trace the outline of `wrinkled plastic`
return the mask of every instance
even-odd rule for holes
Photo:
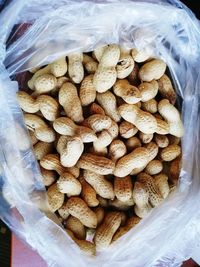
[[[199,244],[200,236],[200,212],[199,208],[200,198],[200,172],[199,168],[200,156],[200,119],[199,112],[200,96],[199,92],[200,84],[199,68],[200,56],[200,24],[189,9],[176,0],[166,1],[157,0],[129,1],[73,1],[63,0],[59,1],[35,0],[30,1],[16,0],[11,2],[0,15],[0,184],[2,192],[0,196],[0,216],[10,227],[19,236],[34,248],[47,262],[49,266],[63,267],[92,266],[121,266],[125,267],[158,266],[179,266],[183,260],[189,258],[193,250]],[[95,47],[109,43],[119,43],[126,46],[141,49],[146,48],[153,56],[163,58],[169,67],[182,107],[182,117],[185,129],[185,134],[182,140],[183,156],[183,164],[178,188],[159,207],[154,209],[151,214],[124,236],[104,251],[98,253],[97,258],[90,258],[85,256],[57,223],[55,218],[48,210],[45,190],[24,124],[22,113],[17,103],[15,94],[18,89],[17,82],[11,80],[12,75],[36,66],[41,66],[73,51],[92,51]],[[26,31],[15,41],[23,27],[18,27],[18,31],[12,31],[14,26],[21,23],[26,24]]]

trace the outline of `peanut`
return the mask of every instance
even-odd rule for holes
[[[87,106],[91,104],[91,103],[95,101],[96,95],[96,90],[93,84],[93,75],[89,75],[85,77],[81,83],[80,89],[79,93],[80,99],[82,106]]]
[[[57,187],[60,192],[68,195],[68,197],[72,196],[76,196],[80,194],[81,192],[82,187],[80,182],[70,173],[69,172],[65,172],[63,173],[62,173],[57,182]]]
[[[160,155],[162,159],[162,160],[167,161],[171,161],[178,157],[181,153],[181,149],[180,146],[176,145],[170,145],[167,147],[163,148],[160,154]]]
[[[149,175],[145,173],[141,172],[137,177],[137,181],[143,184],[145,188],[149,194],[149,198],[150,204],[154,207],[158,206],[163,200],[163,199],[158,188],[155,183],[154,178]]]
[[[132,198],[132,187],[133,187],[132,183],[131,178],[130,176],[127,176],[122,178],[116,177],[114,179],[114,192],[117,198],[118,199],[123,202],[125,202]]]
[[[112,119],[117,122],[119,122],[121,117],[120,117],[119,113],[117,109],[117,104],[115,96],[109,91],[108,91],[104,93],[97,93],[97,100],[100,105],[104,110],[106,114],[107,115]]]
[[[44,118],[50,121],[54,121],[58,116],[59,110],[59,105],[57,101],[52,97],[47,95],[41,95],[37,97],[37,100],[36,100],[39,105],[39,108]]]
[[[63,205],[64,201],[64,194],[58,191],[57,184],[55,183],[49,187],[47,191],[48,201],[50,208],[51,211],[54,212],[56,211]]]
[[[152,209],[148,201],[149,197],[149,191],[147,191],[145,187],[142,183],[138,182],[135,182],[133,193],[133,198],[135,202],[134,210],[136,215],[141,218],[142,218],[146,217],[151,210]]]
[[[105,50],[108,46],[109,45],[104,45],[106,46],[100,46],[94,49],[93,54],[93,58],[94,58],[98,61],[100,61],[103,54]]]
[[[169,144],[169,140],[167,136],[163,135],[155,134],[154,138],[157,145],[161,148],[167,147]]]
[[[67,82],[63,84],[59,91],[59,95],[58,97],[60,105],[63,106],[64,109],[67,116],[71,119],[76,122],[80,122],[83,121],[83,113],[82,109],[81,102],[78,96],[77,89],[72,83],[68,82]]]
[[[39,111],[39,104],[34,97],[33,97],[27,93],[23,91],[19,91],[18,93],[17,91],[17,99],[20,106],[23,111],[30,113],[35,113]]]
[[[147,165],[145,169],[145,172],[150,175],[154,175],[160,173],[162,171],[163,167],[162,162],[158,160],[154,160],[150,161]]]
[[[112,120],[111,125],[107,130],[112,137],[112,139],[114,139],[118,137],[118,134],[119,130],[118,126],[116,122]]]
[[[174,184],[176,185],[180,174],[181,166],[181,157],[177,157],[176,159],[170,162],[170,170],[169,168],[170,179],[173,183]]]
[[[46,67],[42,68],[35,72],[31,79],[28,81],[28,87],[33,90],[35,89],[34,87],[36,86],[34,85],[37,78],[42,75],[47,74],[51,73],[50,72],[50,67],[48,64]]]
[[[152,99],[157,95],[158,91],[158,82],[154,80],[150,81],[152,82],[142,82],[138,87],[138,88],[140,92],[141,97],[141,101],[144,102],[148,101]]]
[[[52,143],[48,143],[40,141],[36,143],[33,148],[34,154],[37,160],[41,160],[44,156],[52,152],[53,150],[53,145]]]
[[[156,117],[157,125],[156,133],[157,133],[161,135],[165,135],[169,133],[170,129],[169,124],[165,121],[161,119]]]
[[[117,76],[116,66],[120,56],[120,51],[118,46],[114,44],[105,48],[105,49],[102,55],[97,69],[94,75],[93,82],[94,85],[97,91],[97,92],[101,93],[105,92],[112,87],[116,80]]]
[[[50,70],[52,74],[56,77],[60,77],[65,75],[67,71],[67,65],[66,58],[64,57],[62,58],[61,58],[57,60],[50,64]]]
[[[104,198],[109,199],[114,199],[114,191],[112,183],[107,180],[103,175],[97,174],[93,172],[88,170],[84,170],[83,175],[84,179],[92,186],[98,195]]]
[[[169,100],[165,99],[162,99],[158,104],[158,110],[162,117],[168,122],[169,126],[169,133],[177,137],[182,137],[184,133],[183,125],[181,120],[179,111],[171,104],[170,104]]]
[[[77,164],[77,166],[83,169],[91,171],[101,175],[105,175],[112,174],[114,170],[115,165],[113,161],[105,157],[95,155],[88,153],[83,153]]]
[[[119,128],[119,132],[121,136],[121,137],[125,138],[129,138],[133,136],[137,133],[138,129],[131,123],[126,121],[122,121],[124,122],[120,123]]]
[[[88,183],[87,183],[83,177],[80,177],[79,180],[81,182],[82,188],[81,195],[83,199],[89,207],[95,207],[99,205],[99,202],[96,195],[96,192],[92,186]]]
[[[98,114],[105,115],[105,112],[101,106],[95,103],[92,103],[91,107],[90,108],[90,114],[93,115],[94,114]]]
[[[102,153],[107,146],[112,142],[112,137],[107,130],[103,130],[101,133],[97,134],[97,140],[93,142],[94,152],[97,153]]]
[[[119,227],[121,223],[121,216],[120,212],[109,212],[105,217],[104,221],[103,222],[99,227],[98,225],[94,238],[94,243],[95,243],[97,248],[99,249],[103,249],[105,248],[111,243],[113,236]]]
[[[82,65],[83,58],[83,54],[79,52],[75,53],[68,55],[68,71],[69,75],[73,82],[79,84],[83,80],[84,74],[83,63]]]
[[[134,48],[135,49],[132,49],[131,53],[133,58],[135,62],[140,63],[145,61],[149,59],[149,54],[144,50],[142,50],[138,51],[138,50]]]
[[[85,68],[89,74],[94,74],[97,69],[98,65],[98,63],[91,57],[86,54],[83,54],[83,64]]]
[[[140,147],[142,146],[141,141],[136,137],[134,136],[126,140],[125,145],[126,143],[127,150],[131,152],[132,151],[136,148]]]
[[[63,202],[65,203],[58,209],[58,212],[62,219],[66,220],[70,215],[67,208],[67,202]]]
[[[96,228],[97,224],[97,219],[96,215],[87,205],[81,198],[77,197],[70,197],[67,201],[67,208],[69,213],[73,216],[80,220],[82,224],[86,226],[86,227],[95,228]]]
[[[44,169],[49,170],[55,170],[59,175],[66,170],[65,169],[62,165],[61,166],[59,155],[57,154],[48,154],[46,155],[40,160],[40,164]]]
[[[100,207],[96,207],[94,210],[95,214],[96,212],[97,220],[97,225],[100,225],[102,222],[104,218],[105,214],[105,213],[103,208],[99,206]]]
[[[119,159],[117,163],[115,168],[114,173],[115,176],[124,177],[130,174],[133,169],[136,168],[140,168],[144,166],[146,166],[149,161],[149,150],[143,147],[140,147],[135,149],[134,148],[133,152],[129,153],[130,154],[126,155]]]
[[[95,114],[90,116],[87,118],[87,123],[90,128],[95,132],[99,132],[105,129],[107,129],[111,127],[112,121],[108,116],[99,114]]]
[[[109,206],[113,207],[118,210],[126,211],[127,210],[134,205],[134,202],[133,198],[132,198],[125,202],[123,200],[123,202],[116,198],[113,200],[109,200]]]
[[[167,175],[160,173],[162,174],[159,174],[155,176],[154,177],[155,183],[159,190],[161,194],[164,199],[168,196],[170,190],[168,182],[168,178]]]
[[[45,186],[49,186],[53,184],[55,181],[57,177],[56,173],[55,172],[51,170],[47,170],[41,167],[40,166],[41,175],[42,173],[43,182]]]
[[[86,231],[85,227],[77,218],[73,216],[69,216],[65,223],[67,229],[73,232],[74,236],[79,239],[85,239],[86,237]]]
[[[129,84],[128,80],[124,79],[122,80],[118,80],[113,87],[113,88],[115,95],[116,95],[122,98],[126,103],[131,104],[135,104],[141,100],[141,96],[140,92],[138,88],[130,84]]]
[[[113,140],[111,144],[110,145],[109,150],[109,154],[110,158],[114,161],[118,161],[117,160],[125,155],[127,151],[125,144],[124,145],[123,141],[116,139],[118,140]]]
[[[28,130],[31,141],[32,145],[34,146],[38,141],[38,140],[35,135],[33,131],[29,130]]]
[[[154,114],[155,113],[157,112],[157,106],[158,104],[156,100],[155,99],[151,99],[147,101],[142,103],[142,108],[143,110]]]
[[[180,143],[181,139],[178,137],[172,135],[168,135],[169,143],[171,146],[173,144],[178,145]]]
[[[160,59],[154,59],[146,63],[140,68],[139,73],[139,78],[143,81],[149,82],[155,79],[156,80],[160,79],[165,72],[166,68],[166,66],[165,62]]]
[[[149,162],[151,161],[157,156],[158,152],[158,147],[154,142],[150,142],[150,143],[144,145],[147,150],[148,150],[149,154]]]
[[[152,141],[153,137],[153,134],[145,134],[142,132],[140,132],[139,135],[139,137],[142,142],[142,143],[146,144]]]
[[[36,93],[41,94],[49,92],[55,88],[57,83],[57,79],[51,74],[43,74],[36,78],[34,82],[34,86]]]
[[[169,78],[165,73],[158,81],[159,87],[159,91],[163,98],[164,98],[168,99],[171,104],[174,105],[176,101],[176,94],[174,90],[171,82]]]
[[[130,54],[130,50],[124,49],[126,48],[121,48],[120,51],[120,57],[116,67],[117,72],[117,76],[119,79],[123,79],[127,77],[132,71],[134,67],[134,61],[131,55]]]
[[[150,113],[143,111],[134,105],[124,104],[120,106],[118,110],[123,119],[131,123],[137,127],[138,129],[144,133],[149,134],[151,134],[155,132],[157,128],[157,123],[155,117]]]

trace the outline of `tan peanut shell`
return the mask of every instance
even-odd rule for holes
[[[157,160],[153,160],[151,161],[147,164],[147,165],[145,169],[145,172],[150,175],[154,175],[160,173],[162,171],[163,167],[163,165],[161,161]]]
[[[116,198],[113,200],[109,200],[108,205],[109,203],[109,206],[121,211],[125,211],[129,209],[135,204],[133,198],[132,198],[127,201],[123,201],[123,202]]]
[[[171,82],[169,78],[165,73],[158,81],[160,95],[161,93],[162,97],[168,99],[172,105],[174,105],[176,101],[176,94],[173,87]]]
[[[37,103],[39,104],[39,108],[44,118],[50,121],[54,121],[58,116],[59,110],[59,105],[57,101],[52,97],[47,95],[39,95],[37,99]]]
[[[96,132],[99,132],[105,129],[107,129],[111,127],[112,121],[108,116],[100,114],[96,114],[89,116],[87,119],[87,123],[90,128]]]
[[[124,79],[122,80],[118,80],[113,87],[114,94],[122,98],[126,103],[131,104],[135,104],[141,100],[141,94],[138,88],[130,84],[129,84],[128,80]]]
[[[119,129],[118,124],[114,121],[112,119],[111,125],[107,130],[112,137],[114,139],[118,137]]]
[[[37,103],[36,99],[34,97],[23,91],[19,91],[18,93],[17,91],[17,99],[20,106],[23,111],[30,113],[35,113],[39,111],[39,103]]]
[[[77,164],[77,166],[83,169],[91,171],[96,173],[102,175],[112,174],[114,170],[115,165],[113,161],[105,157],[95,155],[88,153],[83,153]]]
[[[105,208],[107,208],[109,206],[108,203],[108,199],[106,199],[98,195],[97,194],[97,198],[99,202],[99,206]]]
[[[139,135],[139,137],[143,144],[144,143],[145,144],[151,142],[153,138],[154,135],[152,134],[146,134],[142,132],[140,132]]]
[[[149,59],[150,56],[149,55],[144,49],[139,51],[138,50],[134,48],[135,49],[132,49],[131,53],[133,58],[135,62],[140,63],[145,61]]]
[[[169,133],[170,132],[170,128],[169,124],[165,121],[159,118],[156,118],[157,124],[156,133],[157,133],[161,135],[165,135]]]
[[[137,87],[140,83],[139,76],[138,78],[139,67],[137,63],[135,62],[133,71],[132,71],[128,77],[127,78],[130,84],[135,86]]]
[[[83,113],[82,109],[81,102],[78,96],[77,89],[72,83],[68,82],[67,82],[63,84],[59,91],[59,97],[58,97],[60,105],[63,106],[64,109],[67,116],[75,122],[79,122],[83,121]]]
[[[66,170],[65,169],[61,164],[60,162],[60,158],[58,154],[48,154],[46,155],[40,160],[40,164],[44,169],[51,170],[55,170],[59,175]]]
[[[91,104],[90,109],[90,113],[91,115],[96,114],[106,115],[105,114],[105,112],[101,106],[94,102],[94,103]]]
[[[93,84],[93,75],[89,75],[85,77],[81,83],[80,89],[79,93],[80,99],[82,106],[87,106],[91,104],[91,103],[95,101],[96,95],[96,90]]]
[[[96,213],[97,219],[97,225],[100,225],[102,222],[104,218],[105,214],[104,209],[101,207],[99,206],[95,208],[94,211]]]
[[[63,205],[64,201],[64,194],[60,192],[59,191],[57,187],[57,184],[55,183],[49,187],[47,191],[48,201],[50,208],[51,211],[54,212],[56,211]]]
[[[86,231],[85,227],[77,218],[73,216],[69,216],[65,223],[66,228],[71,231],[72,231],[75,237],[79,239],[85,239],[86,237]]]
[[[117,76],[119,79],[123,79],[127,77],[132,71],[134,67],[134,61],[131,55],[130,56],[130,51],[126,50],[122,48],[120,50],[120,57],[116,67],[117,72]]]
[[[126,176],[121,178],[117,177],[114,178],[114,191],[116,198],[123,202],[128,201],[132,196],[133,185],[132,184],[131,178],[130,176]]]
[[[109,199],[114,199],[114,191],[112,183],[107,180],[104,176],[93,172],[88,170],[84,170],[83,175],[84,179],[92,186],[98,195],[104,198]]]
[[[35,135],[38,140],[49,143],[54,142],[56,137],[55,132],[52,128],[47,126],[48,127],[40,127],[35,129]]]
[[[149,82],[155,79],[156,80],[160,79],[165,72],[166,68],[166,66],[165,62],[160,59],[154,59],[146,63],[140,68],[139,73],[139,78],[143,81]]]
[[[92,54],[93,58],[97,60],[98,61],[100,61],[103,54],[105,50],[108,46],[109,45],[105,45],[103,46],[99,46],[95,48]]]
[[[83,80],[84,74],[83,63],[82,65],[83,58],[83,54],[81,52],[78,52],[68,55],[68,72],[70,77],[74,83],[78,83],[78,84]]]
[[[112,119],[117,122],[119,122],[121,117],[120,117],[119,113],[117,109],[117,105],[116,98],[110,91],[108,91],[104,93],[97,93],[97,101],[103,109],[108,116]]]
[[[155,99],[151,99],[147,101],[142,103],[142,109],[145,111],[149,112],[153,114],[157,112],[157,106],[158,104],[156,100]]]
[[[146,217],[151,210],[152,209],[148,201],[149,199],[149,190],[143,184],[139,182],[135,182],[133,193],[133,198],[135,202],[134,210],[136,215],[141,218],[142,218]]]
[[[122,140],[117,139],[115,140],[113,140],[109,147],[109,155],[112,160],[115,161],[122,157],[126,154],[127,150],[125,145]]]
[[[107,247],[111,243],[113,236],[119,227],[121,223],[121,216],[120,212],[109,212],[105,217],[104,221],[103,222],[99,227],[98,225],[94,238],[94,243],[95,243],[97,248],[99,249],[103,249]]]
[[[134,150],[134,149],[142,146],[140,139],[134,136],[132,137],[127,139],[125,143],[128,151],[130,151],[130,152]]]
[[[44,156],[52,152],[53,150],[53,145],[52,143],[48,143],[40,141],[36,143],[33,148],[34,154],[37,160],[41,160]]]
[[[179,111],[171,104],[170,104],[169,100],[165,99],[162,99],[158,104],[158,110],[162,117],[168,122],[169,126],[169,133],[177,137],[182,137],[184,133],[183,125],[181,120]]]
[[[158,206],[163,200],[162,196],[153,178],[149,175],[143,172],[141,172],[137,177],[137,181],[143,184],[145,188],[149,194],[149,198],[150,204],[154,207]]]
[[[98,154],[104,152],[104,150],[112,141],[112,137],[107,130],[103,130],[101,133],[97,134],[97,140],[93,142],[93,146],[95,154],[97,153]]]
[[[38,140],[35,135],[33,131],[29,130],[28,132],[29,132],[30,139],[33,146],[38,142]]]
[[[80,168],[78,168],[75,164],[75,166],[67,168],[67,171],[71,173],[75,178],[78,178],[80,174]]]
[[[141,97],[141,101],[144,102],[148,101],[152,99],[157,95],[158,91],[158,85],[157,81],[153,80],[150,82],[142,82],[138,87],[138,88],[140,92]]]
[[[43,179],[42,179],[45,186],[49,186],[53,184],[55,181],[57,177],[56,173],[55,172],[51,170],[47,170],[41,167],[40,168],[40,169],[42,176]]]
[[[145,149],[146,147],[149,153],[149,162],[151,161],[157,156],[158,152],[158,147],[156,143],[155,142],[151,142],[149,143],[144,145]]]
[[[178,145],[180,143],[181,139],[181,138],[171,135],[169,135],[167,136],[169,140],[169,141],[170,146],[172,144]]]
[[[176,159],[170,162],[170,170],[169,168],[170,180],[174,183],[172,184],[177,184],[181,169],[181,157],[177,157]]]
[[[50,64],[50,70],[52,74],[56,77],[60,77],[65,75],[67,71],[67,64],[66,59],[67,58],[63,57],[59,59]]]
[[[124,121],[120,123],[119,128],[119,132],[121,136],[121,137],[126,138],[126,139],[131,137],[135,135],[138,131],[138,130],[132,123],[125,121]]]
[[[162,160],[167,161],[171,161],[178,157],[181,153],[181,149],[180,146],[176,145],[170,145],[167,147],[163,148],[160,154],[160,155],[162,159]]]
[[[83,64],[85,68],[89,74],[94,74],[97,69],[98,65],[98,64],[93,58],[86,54],[83,54]]]
[[[80,194],[81,192],[82,187],[80,182],[70,173],[69,172],[65,172],[61,174],[61,175],[57,181],[57,187],[60,192],[68,195],[69,196],[76,196]]]
[[[136,168],[140,168],[147,165],[146,164],[149,162],[149,150],[143,147],[140,147],[135,149],[130,153],[119,159],[117,163],[114,171],[114,175],[120,177],[124,177],[130,174],[133,169]]]
[[[165,135],[155,134],[154,137],[156,144],[161,148],[167,147],[169,144],[169,140],[167,136]]]
[[[70,213],[68,211],[67,206],[67,202],[63,202],[65,203],[58,209],[58,212],[62,219],[66,220],[70,215]]]
[[[96,215],[87,205],[81,198],[77,197],[70,197],[67,202],[67,208],[70,214],[80,220],[84,226],[85,225],[86,227],[95,228],[96,228],[97,224],[97,219]]]
[[[34,84],[35,91],[39,94],[50,92],[52,90],[56,87],[57,81],[54,75],[50,74],[44,74],[40,76],[35,79]]]
[[[40,76],[44,74],[50,74],[50,65],[47,65],[47,66],[36,71],[32,77],[28,82],[28,87],[33,90],[34,90],[34,84],[36,79]]]
[[[96,192],[92,186],[88,183],[87,183],[83,177],[80,177],[79,180],[81,182],[82,188],[81,195],[83,199],[89,207],[95,207],[99,205],[99,201],[98,201]]]
[[[135,105],[123,104],[118,108],[119,112],[123,119],[131,123],[137,127],[138,129],[144,133],[149,134],[151,134],[155,132],[157,127],[157,123],[155,118],[151,113],[143,111],[136,106]]]
[[[168,195],[170,191],[170,190],[168,182],[168,178],[166,174],[163,174],[161,173],[155,176],[154,177],[155,183],[159,190],[163,198],[165,199]]]

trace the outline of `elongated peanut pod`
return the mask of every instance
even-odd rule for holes
[[[170,130],[170,128],[169,124],[165,121],[159,118],[156,118],[157,124],[156,133],[161,134],[159,135],[164,135],[169,134]]]
[[[168,182],[168,178],[167,175],[160,173],[162,174],[155,175],[154,177],[155,183],[159,190],[161,194],[164,199],[169,195],[170,190]]]
[[[106,114],[107,115],[112,119],[117,122],[120,121],[120,117],[121,118],[117,109],[117,104],[115,96],[109,91],[108,91],[104,93],[97,93],[97,100],[98,102],[104,110]]]
[[[101,106],[95,103],[92,103],[91,107],[90,105],[90,113],[91,115],[96,114],[106,115],[105,114],[105,112]]]
[[[40,76],[44,74],[50,74],[50,67],[48,64],[47,66],[36,71],[32,77],[28,82],[28,87],[33,90],[34,90],[34,88],[35,80]]]
[[[132,123],[125,121],[123,121],[119,126],[119,130],[121,137],[129,139],[127,138],[129,138],[135,135],[138,131],[138,130]]]
[[[85,227],[77,218],[73,216],[68,216],[70,217],[66,220],[65,225],[67,229],[72,231],[76,237],[76,238],[81,239],[85,239],[86,237],[86,231]]]
[[[88,153],[83,153],[77,164],[77,166],[83,169],[91,171],[101,175],[105,175],[112,174],[114,170],[115,165],[113,161],[105,157],[95,155]]]
[[[88,170],[84,170],[83,175],[85,180],[94,188],[98,195],[104,198],[109,199],[114,199],[114,192],[112,183],[107,180],[103,175],[100,175]]]
[[[160,155],[162,159],[162,160],[167,161],[171,161],[178,157],[181,153],[181,147],[177,145],[170,145],[162,149],[161,153],[160,154]]]
[[[87,106],[91,104],[91,103],[95,101],[96,95],[96,90],[93,84],[93,75],[89,75],[85,77],[81,83],[79,94],[81,103],[82,103],[82,106]]]
[[[158,82],[154,80],[150,81],[152,82],[144,82],[139,85],[138,88],[140,91],[141,97],[141,101],[144,102],[148,101],[152,99],[157,95],[158,91]]]
[[[60,77],[65,75],[67,71],[67,64],[66,59],[67,58],[63,57],[59,59],[50,64],[50,70],[52,74],[56,77]]]
[[[49,92],[55,88],[57,83],[57,80],[55,76],[51,74],[44,74],[36,78],[34,82],[34,86],[36,93],[40,94]]]
[[[18,93],[17,91],[17,99],[20,106],[23,111],[30,113],[35,113],[39,111],[39,105],[34,97],[33,97],[27,93],[23,91],[19,91]]]
[[[146,63],[140,68],[139,73],[139,77],[142,81],[146,81],[149,82],[155,79],[156,80],[160,79],[165,72],[166,68],[166,66],[165,62],[159,59],[154,59]]]
[[[152,142],[149,143],[144,145],[145,149],[146,147],[149,153],[149,162],[151,161],[157,156],[158,152],[158,147],[156,143]]]
[[[84,226],[85,225],[86,227],[95,228],[96,228],[97,224],[97,219],[96,215],[87,205],[81,198],[77,197],[72,197],[68,199],[67,204],[67,208],[70,214],[80,220]]]
[[[44,156],[52,152],[53,150],[53,145],[52,143],[48,143],[40,141],[36,143],[33,148],[34,154],[37,160],[41,160]]]
[[[59,94],[59,102],[64,109],[67,116],[71,119],[76,122],[80,122],[83,121],[83,113],[81,104],[80,100],[78,96],[77,89],[72,83],[67,82],[65,83],[64,83],[60,89]]]
[[[81,192],[82,187],[80,182],[70,173],[69,172],[66,172],[62,173],[57,182],[57,186],[59,191],[62,193],[67,194],[69,196],[78,196]]]
[[[135,149],[130,153],[129,154],[124,156],[125,157],[120,158],[116,165],[114,172],[114,175],[120,177],[124,177],[130,174],[133,169],[136,168],[140,168],[144,166],[146,166],[149,161],[149,150],[143,147],[140,147]]]
[[[58,212],[62,219],[66,220],[70,215],[67,208],[67,202],[64,202],[62,206],[58,209]]]
[[[64,194],[60,192],[59,191],[57,187],[57,184],[55,183],[49,187],[47,191],[48,201],[50,208],[51,211],[54,212],[57,210],[63,205],[64,201]]]
[[[105,50],[108,46],[109,45],[103,45],[105,46],[100,46],[94,49],[93,54],[93,58],[94,58],[98,61],[100,61],[103,54]]]
[[[109,212],[105,217],[104,221],[103,222],[99,227],[98,225],[94,238],[94,242],[96,245],[98,249],[103,249],[105,248],[111,243],[113,236],[119,227],[121,223],[121,216],[120,212]]]
[[[142,108],[143,110],[154,114],[155,113],[157,112],[157,106],[158,104],[156,100],[155,99],[151,99],[147,101],[142,103]]]
[[[144,49],[139,51],[138,50],[134,48],[135,49],[132,49],[131,53],[133,58],[135,62],[140,63],[145,61],[149,59],[150,56]]]
[[[79,52],[78,52],[76,53],[75,53],[68,55],[68,72],[70,77],[74,83],[78,83],[78,84],[83,80],[84,74],[83,63],[82,65],[83,58],[83,54]]]
[[[80,177],[79,180],[81,182],[82,188],[81,195],[83,199],[87,204],[90,207],[95,207],[99,205],[99,201],[98,201],[96,192],[92,186],[88,183],[87,183],[83,177]]]
[[[132,198],[127,201],[122,201],[116,198],[113,200],[109,200],[109,206],[121,211],[125,211],[130,209],[130,207],[131,207],[135,204],[133,198]]]
[[[42,173],[43,182],[45,186],[49,186],[53,184],[55,181],[57,177],[56,172],[55,172],[51,170],[47,170],[41,167],[40,166],[41,175]]]
[[[111,127],[112,121],[108,116],[99,114],[95,114],[90,116],[87,118],[87,123],[90,128],[96,132],[99,132],[105,129],[107,129]]]
[[[59,175],[65,171],[65,168],[61,165],[60,160],[60,158],[58,154],[49,154],[45,155],[40,161],[40,165],[45,169],[50,170],[55,170]]]
[[[91,57],[86,54],[83,54],[83,64],[85,68],[89,74],[94,74],[97,69],[98,65],[98,63]]]
[[[123,118],[125,120],[133,124],[142,132],[147,134],[151,134],[155,132],[157,128],[157,122],[154,116],[151,114],[147,112],[143,111],[136,106],[135,105],[123,104],[118,109],[120,114]]]
[[[155,134],[154,137],[156,144],[161,148],[167,147],[169,144],[169,140],[167,136],[158,134]]]
[[[111,125],[107,130],[112,137],[114,139],[118,137],[119,130],[118,125],[116,122],[112,120]]]
[[[123,79],[127,77],[132,71],[134,67],[134,61],[131,55],[130,54],[130,50],[128,50],[121,48],[120,51],[120,57],[116,67],[117,72],[117,76],[119,79]]]
[[[157,160],[153,160],[151,161],[147,164],[147,165],[145,169],[145,172],[150,175],[154,175],[160,173],[162,171],[163,167],[163,165],[161,161]]]
[[[163,98],[165,98],[169,100],[172,105],[174,105],[176,101],[176,93],[169,78],[165,73],[158,81],[159,87],[159,91]]]
[[[45,119],[50,120],[48,121],[53,121],[58,117],[59,111],[59,105],[57,101],[52,97],[47,95],[41,95],[37,98],[37,102],[39,106],[39,108],[41,112]]]
[[[130,104],[134,104],[138,103],[141,99],[141,94],[138,88],[134,86],[129,84],[128,80],[124,79],[122,80],[118,80],[113,87],[113,88],[115,95],[116,95],[122,98],[126,103]]]
[[[116,177],[114,179],[114,191],[117,198],[122,201],[128,201],[132,196],[133,185],[132,184],[131,177],[129,176],[127,176],[122,178]]]
[[[113,140],[111,144],[110,143],[109,151],[109,155],[113,161],[117,161],[117,160],[125,155],[127,151],[125,144],[124,145],[123,141],[119,140]]]

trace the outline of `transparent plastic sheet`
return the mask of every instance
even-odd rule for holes
[[[199,23],[190,11],[178,1],[127,1],[55,1],[37,0],[29,1],[15,0],[10,3],[0,16],[0,184],[2,191],[0,195],[0,216],[11,228],[15,232],[38,252],[47,262],[49,266],[63,267],[67,266],[132,266],[136,267],[147,266],[180,266],[181,262],[189,257],[200,241],[200,212],[199,208],[200,194],[199,164],[200,160],[199,140],[200,128],[199,106],[200,100],[199,88],[200,84],[199,68],[200,56],[200,40]],[[36,66],[43,65],[61,56],[74,51],[91,51],[97,46],[108,43],[116,43],[140,49],[145,48],[154,56],[163,58],[169,67],[182,107],[182,117],[185,128],[185,134],[182,140],[183,160],[179,186],[162,205],[154,209],[152,213],[124,236],[104,251],[98,253],[97,258],[90,258],[83,255],[74,243],[60,226],[55,223],[55,218],[48,211],[45,191],[24,125],[22,113],[17,103],[15,95],[18,88],[17,82],[11,81],[10,76]],[[14,25],[22,23],[28,25],[27,29],[20,38],[13,42],[16,31],[8,38]],[[19,132],[18,124],[22,127],[23,133]],[[23,143],[19,141],[23,134]]]

